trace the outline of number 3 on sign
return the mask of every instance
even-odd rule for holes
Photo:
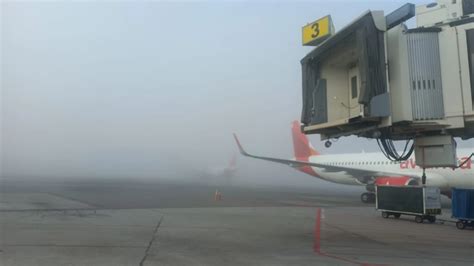
[[[311,35],[312,38],[317,38],[320,32],[319,29],[319,24],[317,23],[313,23],[311,27],[313,29],[313,33]]]
[[[310,23],[302,28],[303,45],[310,45],[312,46],[317,45],[326,39],[333,34],[334,30],[330,16],[327,16]]]

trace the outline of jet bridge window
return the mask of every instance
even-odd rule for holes
[[[474,13],[474,1],[470,0],[464,0],[463,3],[463,15],[465,16]]]
[[[353,76],[351,79],[351,98],[353,99],[357,97],[357,76]]]

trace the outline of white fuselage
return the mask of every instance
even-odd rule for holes
[[[373,171],[379,171],[383,176],[383,173],[390,173],[402,176],[414,176],[421,177],[423,171],[420,167],[415,165],[415,160],[412,156],[409,160],[401,162],[393,162],[389,160],[381,153],[361,153],[357,154],[346,154],[322,155],[312,156],[308,158],[310,162],[329,165],[340,166],[353,169],[360,173],[360,177],[349,174],[345,171],[327,171],[325,168],[313,167],[312,168],[319,178],[336,183],[352,185],[363,185],[361,178],[364,174],[364,170],[373,175]],[[470,160],[460,168],[455,169],[451,168],[432,168],[426,169],[426,185],[439,187],[443,191],[448,191],[451,187],[462,188],[474,188],[474,170]],[[458,149],[458,162],[463,162],[472,153],[472,149]]]

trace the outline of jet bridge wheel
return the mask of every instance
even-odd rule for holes
[[[399,219],[401,217],[401,213],[395,213],[393,214],[396,219]]]

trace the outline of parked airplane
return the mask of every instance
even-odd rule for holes
[[[224,167],[215,167],[207,169],[206,173],[208,176],[215,177],[224,177],[229,178],[235,175],[236,171],[237,171],[236,162],[236,155],[234,154],[231,158],[228,165]]]
[[[295,158],[289,160],[251,155],[244,150],[235,133],[234,136],[241,154],[248,157],[265,160],[290,166],[300,171],[318,178],[335,183],[351,185],[361,185],[365,186],[367,191],[361,195],[361,201],[365,203],[373,202],[375,199],[375,185],[421,185],[422,169],[415,165],[415,161],[413,157],[401,162],[390,161],[381,153],[346,154],[322,155],[312,147],[307,138],[300,130],[300,123],[294,120],[292,128],[292,133]],[[472,149],[458,149],[457,151],[460,156],[458,160],[463,162],[467,159],[469,160],[461,167],[455,169],[451,168],[436,168],[426,169],[426,185],[439,187],[442,194],[450,197],[452,187],[461,188],[474,188],[474,172],[472,169],[472,163],[469,157],[473,151]]]
[[[236,160],[236,155],[234,154],[231,158],[227,166],[221,166],[211,167],[204,170],[200,172],[199,177],[199,181],[205,183],[215,185],[227,185],[225,186],[231,185],[232,179],[235,175],[237,171]]]

